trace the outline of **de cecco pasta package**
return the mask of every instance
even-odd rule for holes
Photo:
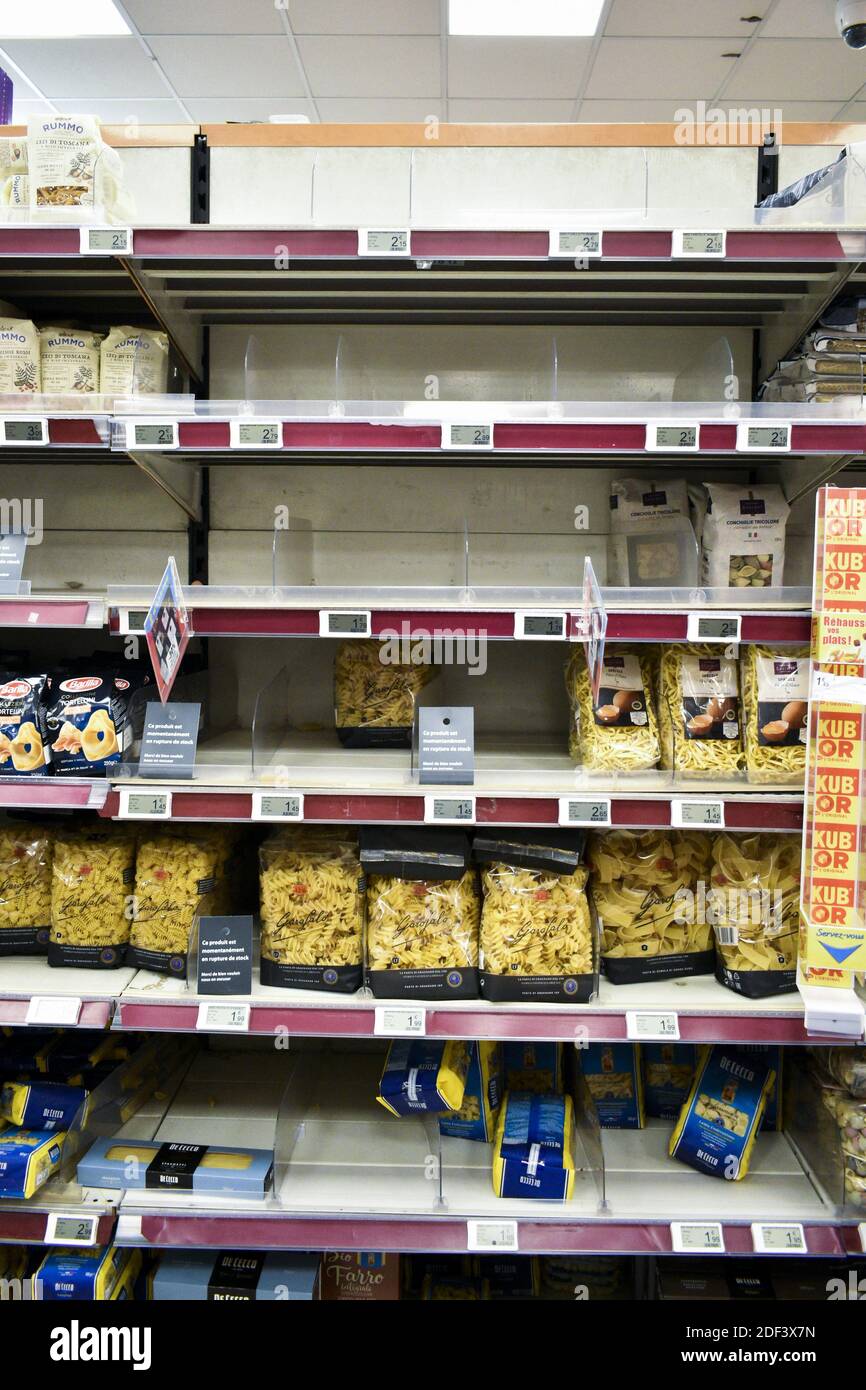
[[[421,1039],[395,1040],[390,1046],[380,1081],[377,1099],[386,1109],[398,1116],[461,1110],[470,1061],[470,1043],[460,1040],[441,1041]]]
[[[471,1043],[471,1057],[461,1108],[455,1112],[447,1112],[439,1118],[439,1128],[442,1135],[484,1142],[492,1141],[499,1110],[503,1095],[502,1046],[499,1042],[480,1041]]]
[[[501,1109],[496,1131],[492,1173],[494,1191],[501,1197],[530,1198],[563,1202],[570,1198],[573,1189],[575,1164],[573,1141],[574,1116],[572,1099],[568,1095],[520,1093],[508,1093]]]
[[[764,1113],[768,1094],[775,1081],[775,1072],[757,1055],[717,1046],[705,1050],[670,1142],[669,1155],[703,1173],[731,1181],[742,1179],[747,1173],[752,1150]]]

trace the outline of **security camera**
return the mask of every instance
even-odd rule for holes
[[[836,21],[841,35],[847,45],[852,48],[859,49],[866,47],[866,0],[836,0]]]

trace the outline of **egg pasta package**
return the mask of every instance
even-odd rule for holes
[[[259,853],[261,928],[261,984],[268,986],[323,990],[335,993],[352,993],[360,987],[363,979],[365,880],[354,832],[326,826],[279,830],[262,844]]]
[[[576,649],[566,668],[566,683],[571,710],[569,750],[575,763],[593,771],[639,772],[657,767],[660,756],[659,732],[655,707],[655,680],[656,656],[653,648],[632,649],[611,644],[605,647],[598,697],[593,699],[590,677],[583,649]]]
[[[448,1112],[440,1116],[439,1127],[441,1135],[488,1143],[492,1142],[499,1109],[504,1095],[502,1043],[489,1041],[471,1042],[471,1055],[461,1107],[458,1111]]]
[[[807,649],[772,648],[754,645],[745,647],[742,661],[744,721],[745,762],[748,781],[757,784],[803,785],[805,774],[810,663]]]
[[[83,1127],[88,1113],[88,1091],[84,1088],[46,1080],[35,1082],[5,1081],[0,1088],[0,1116],[9,1123],[26,1130],[57,1131],[69,1130],[78,1117],[78,1127]]]
[[[463,1104],[471,1057],[471,1044],[463,1040],[438,1041],[430,1039],[399,1039],[390,1044],[379,1085],[377,1101],[394,1115],[403,1116],[427,1113],[459,1112]]]
[[[571,1198],[575,1175],[573,1102],[569,1095],[516,1093],[508,1093],[500,1111],[493,1151],[492,1179],[494,1192],[501,1197],[534,1199],[563,1202]]]
[[[705,645],[679,645],[664,648],[661,656],[659,694],[659,723],[662,752],[662,766],[673,771],[677,779],[699,778],[708,780],[736,778],[743,764],[742,724],[738,664],[734,658],[725,654],[725,647]]]
[[[754,1144],[763,1118],[768,1093],[775,1080],[775,1073],[760,1057],[715,1045],[705,1050],[670,1142],[669,1155],[703,1173],[729,1181],[741,1180],[747,1174]]]
[[[428,661],[406,662],[390,659],[406,654],[392,649],[401,645],[392,641],[353,639],[340,643],[335,657],[334,677],[335,726],[340,743],[349,748],[389,747],[406,748],[411,746],[416,703],[422,691],[435,674],[435,669]]]
[[[643,831],[612,830],[591,835],[587,856],[591,869],[591,889],[601,928],[601,957],[604,974],[614,984],[632,984],[642,981],[712,974],[716,962],[712,931],[707,921],[699,885],[708,878],[711,846],[708,835],[695,831]]]
[[[145,833],[139,843],[136,858],[135,886],[126,963],[140,968],[185,978],[190,935],[197,916],[213,914],[217,874],[217,843],[207,832],[207,828],[189,827],[181,834]]]
[[[122,967],[130,932],[131,918],[130,904],[135,880],[135,836],[118,825],[111,825],[110,830],[75,829],[58,833],[55,843],[52,874],[52,921],[47,953],[49,966],[106,969]]]
[[[51,911],[51,878],[53,847],[53,833],[47,828],[30,824],[15,825],[8,823],[0,827],[0,956],[37,955],[46,953],[50,931]]]
[[[705,906],[715,934],[717,951],[716,978],[728,988],[749,998],[765,998],[795,991],[798,948],[801,845],[799,836],[779,834],[745,836],[724,834],[714,837],[710,890]]]
[[[581,862],[583,837],[580,832],[537,829],[498,836],[476,835],[473,852],[482,869],[483,905],[481,919],[481,993],[484,998],[496,1001],[588,1002],[598,990],[597,919],[587,892],[588,871]]]

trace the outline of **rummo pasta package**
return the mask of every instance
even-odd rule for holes
[[[745,647],[742,660],[744,741],[747,778],[751,783],[803,785],[805,776],[810,662],[808,650],[804,648],[772,648],[755,645]]]
[[[433,999],[478,997],[480,895],[475,871],[469,862],[469,843],[463,832],[440,829],[409,830],[368,827],[361,831],[361,861],[367,874],[367,979],[375,997]]]
[[[97,393],[99,388],[100,346],[102,334],[76,328],[48,326],[41,329],[40,334],[42,393],[75,394]]]
[[[698,645],[678,645],[665,648],[661,657],[659,700],[659,723],[662,751],[662,766],[673,771],[678,778],[729,779],[737,776],[743,764],[742,723],[738,663],[722,646]]]
[[[580,1067],[596,1107],[599,1123],[602,1128],[643,1129],[645,1117],[640,1045],[629,1043],[617,1044],[599,1043],[579,1050],[577,1054]]]
[[[30,119],[27,124],[30,206],[32,211],[48,208],[92,208],[111,218],[129,216],[131,209],[123,191],[123,167],[119,154],[103,141],[98,120],[92,116],[57,116]]]
[[[597,923],[587,892],[588,871],[580,862],[583,845],[583,833],[566,830],[538,830],[497,835],[476,834],[473,852],[482,869],[483,902],[481,924],[481,996],[493,1000],[528,1000],[563,1003],[588,1002],[597,990]]]
[[[471,1057],[471,1044],[463,1040],[438,1041],[430,1039],[399,1039],[390,1044],[376,1099],[393,1114],[401,1116],[426,1113],[459,1112],[462,1106]]]
[[[494,1142],[492,1176],[494,1192],[499,1196],[564,1202],[572,1196],[575,1175],[573,1102],[569,1095],[508,1093],[499,1115]]]
[[[45,776],[51,771],[51,755],[48,739],[45,705],[48,678],[46,674],[24,675],[16,673],[0,673],[0,774],[15,777]]]
[[[145,700],[153,677],[142,667],[129,663],[119,670],[87,669],[53,673],[48,680],[45,717],[55,776],[105,776],[116,770],[133,748],[143,726]]]
[[[790,508],[779,485],[774,483],[743,485],[728,483],[707,483],[707,502],[702,532],[701,582],[708,587],[747,589],[778,587],[783,585],[786,526]]]
[[[0,395],[30,394],[42,391],[41,378],[40,340],[38,332],[33,322],[28,320],[0,317]]]
[[[655,708],[655,653],[653,648],[628,648],[610,644],[605,647],[598,698],[593,700],[590,678],[583,649],[576,649],[566,669],[566,682],[571,710],[569,749],[574,762],[592,770],[627,772],[641,771],[656,767],[660,757],[659,733]]]
[[[123,964],[131,923],[130,909],[135,877],[135,837],[117,825],[112,825],[105,831],[87,828],[59,832],[55,841],[52,877],[52,919],[48,950],[48,965],[100,969],[117,968]]]
[[[498,1113],[504,1094],[502,1043],[484,1040],[471,1043],[471,1057],[466,1080],[462,1104],[458,1111],[447,1112],[440,1117],[439,1126],[442,1135],[492,1143]]]
[[[588,858],[591,869],[591,890],[600,925],[602,968],[613,984],[628,984],[649,980],[711,974],[716,964],[713,937],[705,915],[699,884],[709,877],[711,843],[706,833],[673,830],[636,832],[624,830],[612,830],[590,836]]]
[[[716,977],[725,986],[750,998],[764,998],[795,991],[798,944],[801,843],[798,836],[769,834],[748,836],[723,834],[714,837],[711,888],[707,896],[706,911],[715,933],[717,949]]]
[[[334,671],[335,724],[339,740],[345,747],[410,747],[416,702],[421,692],[435,674],[435,668],[428,662],[397,664],[382,659],[389,655],[391,643],[374,640],[358,639],[340,642],[335,656]]]
[[[10,824],[0,825],[0,956],[45,954],[48,944],[51,916],[51,877],[53,846],[53,832],[47,828],[30,824]]]
[[[137,849],[135,885],[126,962],[139,968],[182,977],[186,976],[190,933],[197,916],[213,914],[217,874],[218,853],[216,839],[208,835],[208,827],[189,826],[181,833],[143,833]]]
[[[354,992],[362,984],[365,882],[354,832],[322,826],[280,830],[264,842],[259,851],[261,926],[261,984],[273,986],[324,990],[341,993]]]
[[[127,397],[139,394],[165,394],[168,386],[169,340],[165,332],[122,325],[112,327],[102,341],[100,347],[100,391],[104,396]]]
[[[690,517],[688,491],[685,480],[667,480],[625,479],[611,482],[610,508],[609,567],[610,583],[617,586],[636,587],[694,586],[697,582],[698,562],[698,547]]]
[[[755,1140],[761,1125],[768,1094],[775,1080],[775,1072],[758,1057],[719,1045],[705,1050],[670,1142],[670,1156],[706,1174],[735,1182],[746,1176]]]

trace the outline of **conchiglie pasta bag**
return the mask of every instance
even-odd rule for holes
[[[608,645],[604,653],[598,698],[593,700],[589,673],[583,651],[577,648],[567,666],[566,683],[571,711],[569,750],[575,763],[594,771],[633,773],[657,767],[661,755],[654,692],[656,658],[652,647],[641,650]]]
[[[470,1044],[463,1040],[438,1041],[430,1039],[400,1039],[390,1044],[376,1099],[394,1115],[403,1116],[428,1113],[458,1112],[462,1107],[471,1058]]]
[[[261,981],[263,985],[322,990],[341,993],[354,992],[363,981],[364,877],[353,832],[321,827],[296,828],[279,831],[264,842],[259,851],[261,923]]]
[[[807,649],[778,648],[753,645],[745,647],[742,662],[746,778],[752,783],[802,786],[805,778],[809,677],[809,655]]]
[[[690,517],[687,485],[684,480],[623,479],[611,483],[610,508],[610,533],[608,549],[610,583],[615,586],[638,587],[695,587],[698,570],[698,545]]]
[[[50,830],[41,826],[23,824],[18,826],[10,824],[0,828],[0,956],[46,954],[51,918],[51,871],[53,847],[53,836]]]
[[[724,1180],[737,1181],[746,1176],[770,1090],[775,1082],[775,1072],[755,1056],[720,1046],[706,1049],[696,1072],[688,1098],[684,1105],[669,1145],[670,1156],[702,1172]]]
[[[480,896],[466,836],[458,830],[433,829],[411,830],[370,827],[361,831],[361,860],[367,875],[367,981],[375,997],[429,999],[478,998]]]
[[[712,929],[706,921],[699,884],[703,883],[705,892],[709,875],[711,841],[703,832],[612,830],[591,835],[588,852],[591,889],[600,924],[602,967],[607,978],[614,984],[630,984],[642,981],[711,974],[716,966]]]
[[[138,968],[186,978],[190,934],[197,916],[213,914],[217,867],[217,848],[215,840],[195,834],[197,827],[187,827],[184,834],[145,833],[139,843],[136,858],[135,888],[127,963]]]
[[[597,992],[597,923],[587,892],[588,870],[580,863],[583,835],[569,830],[545,831],[540,828],[533,832],[517,832],[499,837],[476,835],[473,852],[482,869],[483,900],[481,926],[481,990],[483,998],[500,1001],[532,1001],[564,1004],[589,1001]]]
[[[55,842],[52,876],[52,919],[48,950],[49,966],[100,969],[116,968],[123,965],[133,912],[132,902],[135,877],[135,838],[120,827],[113,825],[103,833],[96,830],[74,830],[59,832]]]
[[[737,777],[743,762],[742,732],[738,664],[734,658],[726,655],[724,647],[676,645],[663,649],[660,668],[659,699],[659,723],[662,751],[662,766],[673,771],[677,779],[725,780]]]
[[[707,915],[715,931],[717,950],[716,978],[727,987],[750,998],[764,998],[795,991],[798,944],[801,840],[793,835],[757,835],[745,837],[724,834],[714,837],[711,888],[707,901]]]
[[[499,1197],[536,1199],[563,1202],[572,1196],[575,1175],[573,1102],[569,1095],[508,1093],[499,1115],[493,1151],[492,1179],[494,1191]]]
[[[340,743],[350,748],[391,747],[410,747],[416,703],[421,692],[435,674],[435,668],[427,662],[403,663],[395,659],[403,654],[400,642],[361,640],[342,641],[337,648],[334,667],[335,726]]]
[[[707,503],[702,532],[701,583],[709,587],[754,590],[783,586],[786,525],[790,510],[781,487],[774,483],[746,485],[727,483],[708,483],[706,487]]]

